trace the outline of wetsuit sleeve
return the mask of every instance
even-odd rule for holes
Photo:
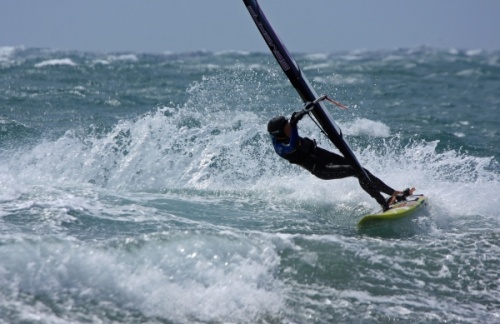
[[[297,128],[296,124],[291,124],[291,130],[290,141],[289,146],[293,148],[292,149],[291,152],[296,150],[299,142],[298,128]]]

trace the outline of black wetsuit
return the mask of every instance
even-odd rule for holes
[[[291,163],[299,165],[309,171],[317,177],[325,180],[338,179],[352,176],[357,177],[362,188],[381,205],[386,209],[388,205],[386,199],[382,196],[380,192],[386,193],[387,195],[392,196],[395,190],[373,175],[368,170],[364,169],[371,181],[364,181],[365,177],[361,177],[345,158],[337,154],[318,147],[314,141],[308,138],[303,138],[298,135],[298,131],[295,123],[291,123],[291,134],[290,138],[281,140],[271,136],[274,148],[277,154]]]

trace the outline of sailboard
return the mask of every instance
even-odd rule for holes
[[[390,210],[385,211],[381,210],[376,213],[364,216],[358,223],[358,227],[365,227],[370,226],[374,224],[380,224],[381,222],[395,220],[403,218],[409,216],[418,210],[422,207],[427,203],[427,198],[423,195],[414,195],[406,197],[406,201],[398,202],[391,206]]]
[[[257,0],[243,0],[244,3],[250,15],[274,57],[293,86],[314,117],[314,118],[327,137],[338,149],[357,172],[359,178],[366,182],[370,181],[370,178],[358,161],[352,150],[344,138],[340,128],[329,113],[324,105],[323,100],[327,96],[319,97],[294,58],[293,58],[268,21]],[[426,197],[422,195],[416,195],[408,197],[407,201],[397,203],[391,206],[391,209],[385,212],[382,211],[363,217],[358,224],[360,226],[375,220],[386,220],[402,218],[411,214],[422,207],[426,202]]]
[[[365,181],[370,181],[369,177],[360,164],[349,145],[343,137],[342,131],[326,109],[322,100],[318,100],[318,95],[304,74],[295,60],[276,34],[256,0],[243,0],[250,15],[269,48],[285,74],[298,93],[304,103],[312,105],[311,112],[329,140],[333,143],[359,175]]]

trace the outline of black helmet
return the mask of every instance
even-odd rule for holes
[[[277,116],[272,119],[268,122],[267,129],[271,136],[278,138],[285,137],[284,128],[288,121],[284,116]]]

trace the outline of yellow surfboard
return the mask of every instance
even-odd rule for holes
[[[418,210],[427,203],[427,198],[423,195],[411,195],[413,196],[408,196],[406,201],[398,202],[392,205],[390,210],[385,211],[381,210],[376,213],[364,216],[358,223],[358,227],[361,227],[373,222],[386,221],[398,219],[408,216],[414,212]]]

